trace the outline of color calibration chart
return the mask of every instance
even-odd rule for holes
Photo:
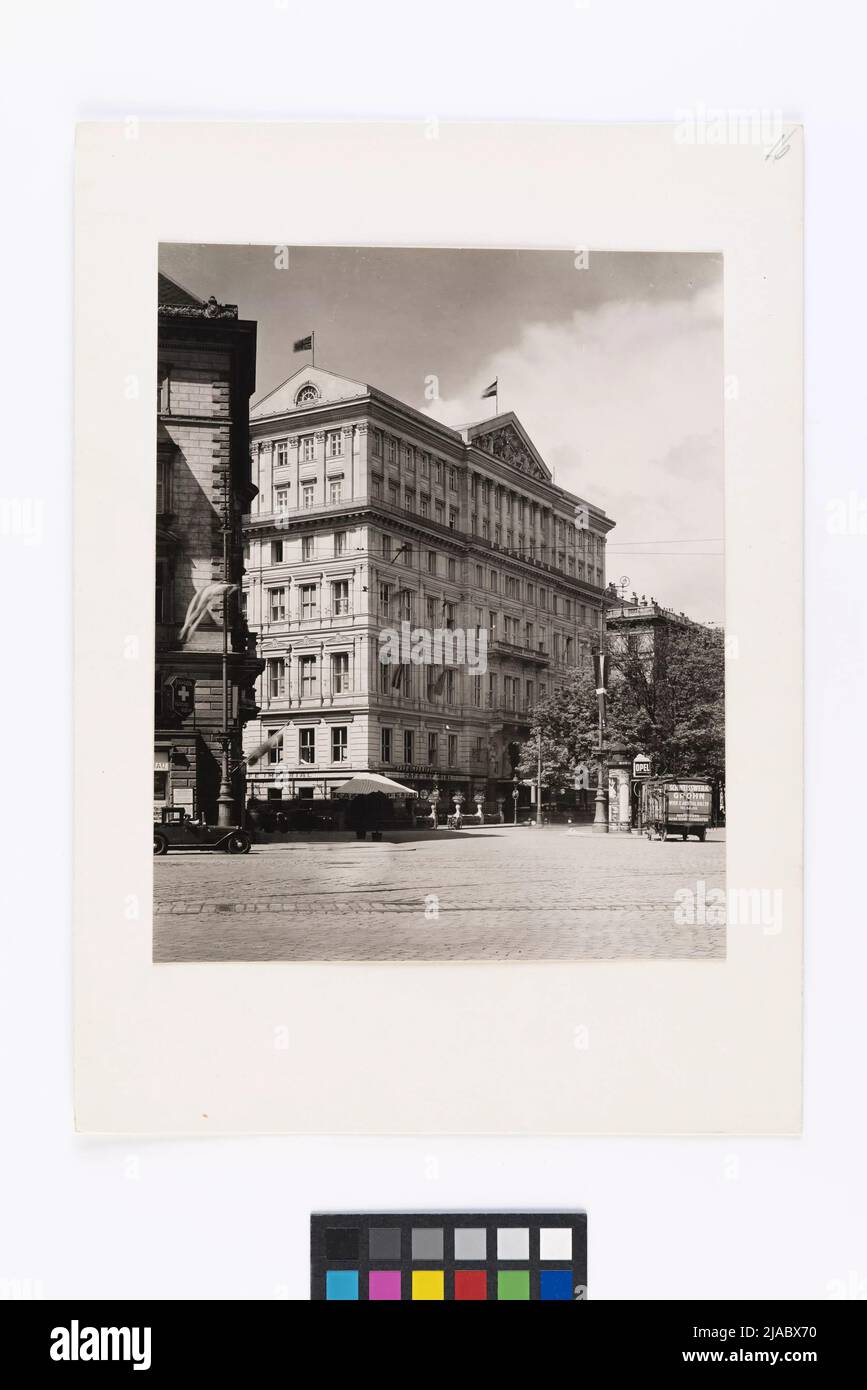
[[[472,1213],[420,1213],[314,1214],[311,1218],[311,1300],[318,1301],[581,1301],[587,1297],[587,1213],[502,1213],[476,1212]]]

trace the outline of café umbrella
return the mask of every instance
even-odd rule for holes
[[[336,797],[351,797],[379,792],[387,796],[398,797],[417,797],[418,793],[413,789],[382,775],[371,773],[361,773],[351,778],[333,789],[332,795]]]

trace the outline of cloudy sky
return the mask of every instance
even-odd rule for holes
[[[274,247],[162,246],[159,267],[194,293],[238,304],[241,317],[258,320],[257,399],[310,359],[292,353],[292,340],[316,329],[316,365],[366,381],[452,426],[492,415],[494,400],[481,401],[480,392],[496,377],[500,381],[499,407],[516,412],[560,484],[602,507],[618,524],[608,540],[608,577],[702,621],[723,622],[723,341],[721,257],[711,254],[590,253],[587,268],[577,268],[573,251],[543,251],[290,248],[287,268],[276,268]],[[430,400],[430,378],[436,378],[437,399]]]

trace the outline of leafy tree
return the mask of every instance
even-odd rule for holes
[[[632,754],[641,751],[652,755],[656,773],[724,775],[724,639],[721,630],[692,626],[658,625],[650,647],[638,636],[611,642],[606,717],[606,743],[623,742]],[[534,707],[531,738],[523,745],[518,772],[524,777],[536,777],[537,739],[542,739],[543,781],[553,791],[572,786],[578,768],[593,769],[598,741],[598,719],[594,677],[589,670],[574,668],[561,688]]]

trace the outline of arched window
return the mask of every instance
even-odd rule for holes
[[[311,403],[315,403],[319,398],[319,391],[313,384],[307,383],[300,388],[296,395],[295,402],[298,406]]]

